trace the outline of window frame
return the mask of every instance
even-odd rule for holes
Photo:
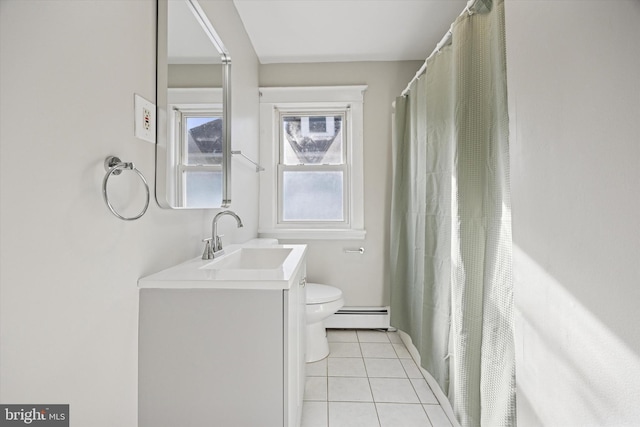
[[[363,136],[363,100],[367,85],[352,86],[267,88],[260,88],[260,154],[261,163],[265,168],[260,177],[260,196],[259,235],[263,237],[290,239],[364,239],[366,232],[364,228]],[[287,170],[339,170],[343,172],[343,201],[344,221],[282,221],[282,173]],[[343,140],[343,164],[307,165],[283,165],[283,134],[282,117],[294,115],[303,116],[324,115],[335,114],[343,116],[342,136]]]

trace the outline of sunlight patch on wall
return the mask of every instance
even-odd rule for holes
[[[514,245],[514,263],[517,385],[518,401],[518,420],[520,425],[607,425],[626,426],[637,425],[640,415],[640,355],[636,354],[597,318],[583,306],[553,277],[518,247]],[[616,290],[612,288],[603,292]],[[638,325],[628,325],[632,328]]]

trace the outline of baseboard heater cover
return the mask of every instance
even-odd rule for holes
[[[344,307],[331,316],[326,319],[324,323],[326,328],[347,329],[390,329],[390,307]]]

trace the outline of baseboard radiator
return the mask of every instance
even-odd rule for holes
[[[331,316],[326,319],[324,323],[326,328],[345,329],[390,329],[390,307],[344,307]]]

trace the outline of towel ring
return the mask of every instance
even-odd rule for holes
[[[133,163],[122,162],[117,156],[110,156],[105,159],[104,166],[107,173],[104,178],[102,188],[103,198],[110,211],[117,217],[126,221],[137,220],[145,214],[149,205],[150,199],[150,192],[148,184],[143,174],[137,169]],[[144,207],[140,213],[133,217],[125,217],[116,211],[109,201],[107,190],[107,182],[112,175],[117,175],[121,174],[123,170],[132,170],[140,177],[146,188],[146,202]]]

